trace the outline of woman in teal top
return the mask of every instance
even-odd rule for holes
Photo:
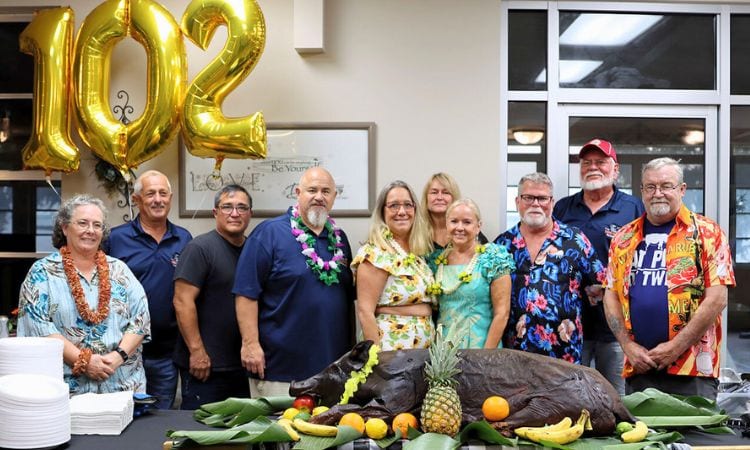
[[[481,217],[477,205],[471,199],[462,199],[451,204],[446,213],[446,219],[450,242],[446,249],[435,251],[430,258],[430,265],[435,274],[434,293],[438,294],[439,311],[438,324],[442,324],[444,334],[449,335],[457,327],[464,335],[459,341],[460,348],[498,348],[502,346],[501,339],[508,321],[510,306],[511,272],[515,268],[512,258],[505,249],[494,244],[478,245],[477,240],[481,227]]]

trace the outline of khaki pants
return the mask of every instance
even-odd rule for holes
[[[273,381],[261,380],[253,378],[249,378],[250,390],[252,398],[279,396],[289,396],[290,383]]]

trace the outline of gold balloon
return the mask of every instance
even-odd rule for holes
[[[152,0],[107,0],[94,9],[86,18],[80,28],[76,42],[75,79],[79,134],[94,153],[114,166],[124,175],[131,169],[159,154],[176,133],[179,125],[179,114],[185,89],[186,77],[185,50],[179,27],[174,19],[166,9]],[[114,46],[128,34],[145,48],[148,60],[147,75],[146,104],[142,115],[126,125],[118,121],[114,116],[108,100],[111,52]]]
[[[195,44],[205,50],[210,42],[217,27],[223,24],[227,25],[227,40],[221,53],[198,74],[188,89],[184,102],[182,122],[182,135],[187,148],[191,154],[200,157],[223,159],[265,158],[267,153],[266,127],[262,111],[243,118],[226,118],[221,109],[225,97],[248,76],[261,57],[265,44],[265,22],[261,9],[254,0],[192,0],[183,15],[181,26],[183,33]]]
[[[73,44],[74,12],[68,7],[40,10],[19,37],[19,46],[21,51],[34,57],[33,127],[30,139],[22,150],[23,164],[26,169],[43,169],[49,174],[54,170],[68,172],[77,170],[79,166],[79,151],[73,143],[70,136],[71,109],[72,105],[70,79]]]

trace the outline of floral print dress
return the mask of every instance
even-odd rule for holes
[[[377,306],[402,306],[422,303],[435,304],[435,299],[426,293],[428,287],[432,282],[431,272],[425,260],[421,257],[405,257],[372,244],[368,243],[359,249],[351,265],[356,278],[356,271],[360,264],[366,261],[376,267],[388,273],[388,278],[380,297]],[[376,314],[376,320],[379,330],[381,350],[392,350],[416,348],[429,348],[434,334],[434,325],[430,316],[408,316],[389,314]]]
[[[494,244],[487,244],[484,248],[483,252],[478,255],[477,262],[473,269],[471,281],[461,284],[455,291],[438,296],[439,309],[438,324],[443,326],[443,334],[447,336],[455,329],[468,326],[467,334],[461,338],[458,344],[460,348],[483,348],[486,340],[493,316],[493,308],[490,290],[490,285],[498,278],[511,273],[514,268],[514,262],[506,250]],[[447,265],[443,267],[443,275],[447,285],[452,285],[457,282],[459,274],[463,272],[467,265]],[[436,272],[438,267],[436,261],[444,250],[436,250],[428,259],[431,268]],[[500,341],[498,348],[503,347]]]

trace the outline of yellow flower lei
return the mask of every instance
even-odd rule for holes
[[[377,345],[373,344],[370,348],[368,354],[368,360],[360,371],[353,371],[350,373],[350,377],[345,383],[345,388],[340,400],[339,404],[347,404],[350,399],[358,389],[359,385],[365,382],[367,378],[372,372],[374,366],[378,364],[378,353],[381,348]]]

